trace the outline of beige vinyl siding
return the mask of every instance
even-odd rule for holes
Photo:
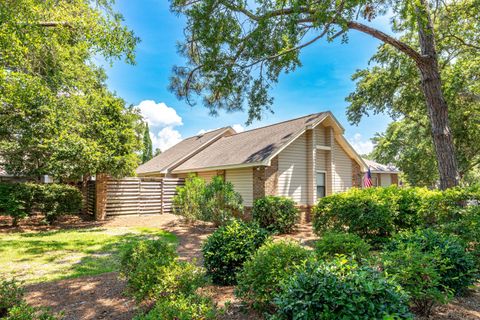
[[[253,173],[252,168],[243,168],[241,169],[236,169],[226,170],[225,175],[225,179],[230,182],[234,185],[234,189],[242,196],[244,205],[247,206],[253,206]]]
[[[327,163],[326,165],[327,159],[327,151],[323,150],[316,150],[316,170],[319,171],[327,171]]]
[[[203,178],[208,184],[212,179],[213,177],[217,175],[217,172],[215,171],[206,171],[204,172],[198,172],[197,175],[198,177]]]
[[[351,158],[347,155],[341,146],[340,146],[335,139],[332,148],[333,161],[333,165],[332,188],[333,193],[346,191],[348,189],[352,187],[352,162]]]
[[[293,142],[279,154],[278,173],[278,195],[292,198],[297,204],[306,205],[308,196],[307,191],[307,163],[306,159],[307,153],[307,144],[305,134],[303,134]]]
[[[387,187],[391,185],[392,183],[390,174],[381,174],[381,186],[383,187]]]
[[[328,145],[327,141],[326,132],[325,133],[326,128],[321,125],[319,125],[315,128],[316,140],[316,145],[324,146]]]

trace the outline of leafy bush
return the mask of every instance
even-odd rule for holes
[[[311,260],[293,275],[289,280],[282,285],[282,291],[274,301],[277,310],[273,319],[378,319],[411,318],[408,308],[408,298],[398,285],[391,280],[383,277],[379,272],[364,266],[360,266],[353,261],[349,261],[342,256],[326,263]]]
[[[296,271],[297,267],[303,264],[309,256],[309,251],[295,242],[289,241],[283,241],[279,242],[268,242],[259,249],[244,265],[242,270],[237,276],[237,286],[235,292],[236,295],[255,308],[263,311],[272,310],[272,303],[275,296],[280,290],[281,283],[286,280]]]
[[[208,184],[201,178],[191,175],[186,179],[185,186],[177,188],[177,194],[173,199],[174,212],[175,214],[184,216],[187,221],[191,222],[198,220],[213,222],[216,226],[221,225],[232,219],[232,217],[243,211],[242,199],[239,193],[235,191],[232,183],[224,181],[223,177],[217,176]]]
[[[60,314],[55,314],[51,312],[48,308],[36,307],[30,306],[25,303],[22,303],[10,309],[8,315],[1,319],[8,320],[60,320],[64,317]]]
[[[270,196],[266,196],[256,200],[252,209],[252,214],[253,220],[258,222],[260,226],[270,231],[281,233],[290,233],[298,220],[299,216],[299,212],[294,201],[286,197]]]
[[[183,216],[188,222],[193,222],[202,219],[204,199],[205,187],[206,187],[205,180],[194,175],[190,175],[185,181],[185,185],[182,187],[177,187],[177,193],[173,199],[173,210],[174,214]]]
[[[204,208],[203,213],[203,220],[212,222],[217,226],[222,225],[231,220],[233,216],[237,215],[243,211],[242,198],[240,194],[234,190],[234,186],[231,182],[225,181],[221,176],[215,176],[210,183],[206,185],[204,197],[205,203],[202,207]]]
[[[121,260],[121,272],[126,277],[128,286],[135,298],[140,301],[144,299],[176,293],[191,294],[199,287],[205,283],[205,275],[201,268],[197,267],[192,264],[178,261],[176,252],[174,246],[161,240],[145,240],[131,245],[123,254]]]
[[[236,283],[236,275],[241,269],[244,262],[268,239],[268,233],[257,224],[244,222],[238,220],[234,220],[226,225],[221,227],[208,237],[203,246],[202,251],[204,259],[204,264],[207,271],[207,275],[211,276],[214,283],[227,285]]]
[[[19,305],[23,302],[24,290],[15,279],[0,279],[0,318],[1,318],[7,315],[9,310],[13,307]]]
[[[320,258],[328,258],[333,257],[336,255],[344,255],[353,257],[357,259],[357,260],[368,257],[371,246],[358,236],[354,234],[330,232],[327,232],[323,234],[321,239],[316,242],[316,246],[315,250],[317,254]]]
[[[68,185],[54,184],[15,183],[0,183],[0,210],[13,217],[13,224],[16,225],[19,219],[27,217],[34,209],[44,214],[47,222],[52,223],[61,215],[66,214],[75,214],[80,212],[82,203],[82,197],[81,193],[77,188]]]
[[[441,233],[430,229],[425,229],[412,232],[409,231],[398,234],[385,249],[386,259],[389,253],[406,250],[407,252],[413,248],[423,253],[431,255],[435,262],[433,265],[439,276],[439,283],[441,291],[445,288],[451,289],[453,293],[458,294],[474,283],[479,277],[475,262],[474,256],[466,250],[466,245],[458,237]]]
[[[158,300],[153,309],[146,314],[135,317],[134,320],[156,320],[160,319],[165,320],[201,320],[216,319],[216,312],[215,307],[211,299],[197,295],[175,295]]]

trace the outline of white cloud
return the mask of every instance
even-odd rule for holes
[[[167,106],[164,102],[157,103],[152,100],[142,100],[140,104],[136,106],[140,109],[141,114],[151,127],[171,127],[183,125],[181,117],[177,113],[175,109]]]
[[[356,151],[360,154],[368,154],[373,151],[374,146],[373,142],[370,139],[366,140],[362,140],[363,138],[361,134],[360,133],[356,133],[353,138],[354,139],[349,139],[349,142]]]
[[[245,131],[245,128],[240,124],[235,124],[231,126],[233,127],[232,128],[238,133]]]
[[[180,132],[176,130],[172,127],[166,127],[159,131],[157,135],[155,135],[151,133],[151,138],[154,151],[156,148],[160,148],[160,150],[164,151],[183,140]]]

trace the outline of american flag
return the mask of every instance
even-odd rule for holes
[[[364,187],[368,188],[371,187],[372,187],[372,179],[370,169],[367,169],[369,170],[365,173],[364,180]]]

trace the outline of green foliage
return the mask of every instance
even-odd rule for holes
[[[82,204],[82,196],[80,191],[75,187],[67,185],[55,184],[16,183],[14,184],[4,183],[0,183],[0,210],[13,217],[13,224],[16,225],[19,219],[24,218],[30,214],[34,208],[45,216],[46,220],[49,224],[53,222],[60,216],[66,214],[76,214],[80,212]]]
[[[0,150],[7,171],[14,174],[36,177],[47,173],[63,181],[102,172],[117,175],[132,174],[139,161],[136,152],[140,150],[139,130],[140,116],[136,110],[125,107],[125,102],[107,89],[105,71],[91,62],[99,55],[110,63],[124,57],[127,62],[134,63],[134,49],[139,40],[123,24],[123,18],[113,7],[113,0],[36,1],[26,0],[1,2],[0,7],[2,22],[0,29],[0,54],[2,61],[0,68]]]
[[[343,255],[352,257],[358,260],[368,257],[371,246],[358,236],[354,234],[331,232],[324,232],[321,239],[316,242],[315,247],[315,251],[318,257],[325,259],[331,258],[337,255]]]
[[[213,222],[216,226],[224,224],[243,211],[242,199],[239,193],[235,191],[232,183],[225,181],[222,177],[218,176],[214,177],[210,183],[206,184],[204,180],[194,175],[190,175],[185,182],[185,186],[177,188],[177,193],[173,199],[174,213],[183,216],[188,222],[192,222],[198,220]]]
[[[273,311],[273,298],[279,293],[281,284],[295,273],[296,269],[304,263],[310,255],[310,252],[295,242],[287,241],[279,242],[268,242],[264,245],[254,254],[250,260],[246,261],[241,272],[237,276],[237,286],[235,290],[235,295],[242,299],[246,303],[250,304],[255,308],[262,311]]]
[[[224,224],[243,211],[242,198],[240,194],[234,190],[233,184],[229,181],[225,181],[223,177],[219,176],[215,176],[206,186],[204,196],[205,203],[202,205],[203,209],[203,220],[212,222],[217,226]]]
[[[281,233],[287,233],[291,232],[293,228],[298,221],[299,215],[299,210],[295,207],[296,203],[289,198],[276,196],[266,196],[256,200],[252,209],[252,214],[253,220],[258,222],[260,226],[270,231]]]
[[[16,306],[22,304],[25,290],[23,289],[15,279],[9,279],[11,280],[1,278],[0,281],[0,319],[7,315],[10,309]]]
[[[10,309],[8,315],[1,319],[8,320],[60,320],[64,317],[60,314],[54,314],[47,308],[36,307],[30,306],[25,303],[22,303]]]
[[[216,309],[211,299],[193,294],[195,295],[179,295],[163,298],[157,301],[153,309],[146,314],[135,317],[134,320],[156,320],[160,319],[165,320],[211,320],[216,319]]]
[[[211,276],[214,283],[218,284],[227,285],[236,283],[236,277],[238,272],[242,269],[244,262],[248,260],[251,256],[268,238],[268,233],[256,224],[243,222],[244,221],[234,220],[229,223],[221,227],[208,237],[202,248],[205,268],[207,269],[207,275]]]
[[[153,149],[152,142],[150,136],[150,132],[148,123],[145,123],[145,128],[143,134],[143,146],[142,159],[142,163],[144,163],[148,161],[153,158]]]
[[[367,267],[359,265],[342,257],[340,257],[326,263],[311,260],[303,268],[299,270],[286,282],[282,286],[282,291],[274,301],[277,311],[273,319],[385,319],[411,318],[408,308],[408,298],[398,285],[389,279],[385,279],[379,272]]]
[[[430,229],[422,229],[414,232],[408,231],[396,235],[386,248],[387,252],[393,252],[413,247],[419,249],[421,252],[434,255],[437,260],[434,266],[438,272],[440,277],[440,285],[451,290],[456,294],[460,293],[477,281],[479,276],[473,255],[466,250],[466,245],[456,236],[444,234]]]

